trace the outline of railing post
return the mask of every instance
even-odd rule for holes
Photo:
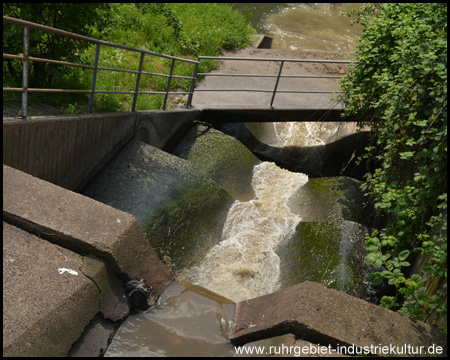
[[[89,105],[88,113],[92,113],[93,111],[94,98],[96,86],[96,80],[98,67],[99,59],[100,47],[100,43],[96,43],[96,50],[94,62],[94,66],[92,78],[91,89]]]
[[[139,67],[136,83],[134,98],[133,97],[132,111],[134,112],[136,107],[137,99],[139,90],[140,82],[143,66],[145,53],[143,52],[141,52],[140,62]]]
[[[166,110],[166,106],[169,92],[172,78],[173,74],[174,67],[175,63],[175,59],[172,59],[172,61],[169,78],[167,83],[166,92],[163,105],[163,110]]]
[[[186,108],[190,108],[192,103],[193,94],[194,94],[195,83],[199,66],[199,62],[195,64],[193,74],[189,91],[188,99],[187,103]]]
[[[284,60],[282,60],[281,63],[278,74],[275,85],[271,101],[269,105],[272,109],[273,108],[273,104],[276,93],[280,78],[282,70],[284,64]]]
[[[23,74],[22,89],[23,87],[22,96],[22,120],[27,120],[27,106],[28,84],[28,74],[29,58],[28,60],[29,54],[29,38],[30,30],[29,26],[24,26],[23,50],[24,55],[23,66]]]

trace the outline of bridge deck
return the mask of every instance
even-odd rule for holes
[[[214,74],[252,74],[265,75],[265,77],[250,77],[206,76],[199,84],[195,90],[192,103],[193,107],[199,109],[229,108],[254,109],[270,109],[269,105],[272,97],[272,92],[261,92],[261,90],[273,91],[280,66],[280,62],[268,61],[250,61],[238,60],[232,61],[221,61],[220,69],[210,72]],[[333,99],[337,94],[319,93],[325,91],[339,91],[338,79],[332,78],[281,78],[278,87],[273,105],[275,109],[338,109],[343,106]],[[229,57],[252,58],[301,59],[346,60],[346,55],[341,53],[279,50],[271,49],[257,49],[252,46],[238,51],[227,52],[224,56]],[[319,63],[302,63],[286,62],[283,67],[282,75],[329,76],[341,76],[346,74],[348,64]],[[311,91],[316,93],[285,93],[277,91]],[[245,91],[210,91],[214,89],[241,90]]]

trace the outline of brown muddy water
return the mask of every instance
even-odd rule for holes
[[[254,166],[252,184],[256,197],[247,201],[236,201],[230,208],[220,243],[212,249],[197,266],[179,270],[174,276],[178,279],[161,296],[156,306],[145,312],[129,316],[120,327],[105,355],[110,356],[232,356],[235,350],[226,336],[232,321],[236,302],[276,291],[279,287],[280,260],[274,250],[279,243],[291,236],[302,219],[288,207],[289,199],[309,181],[305,174],[288,172],[267,161]],[[339,14],[361,4],[310,3],[306,4],[280,3],[233,3],[233,9],[252,9],[252,24],[259,32],[273,37],[272,48],[298,50],[351,52],[362,30],[359,26],[350,26],[350,19]],[[273,125],[273,146],[312,146],[323,143],[335,133],[337,124],[329,125],[318,123],[285,123]]]
[[[315,51],[331,51],[348,52],[353,51],[357,43],[357,38],[362,35],[362,26],[358,24],[351,25],[351,18],[340,14],[355,8],[359,8],[362,3],[234,3],[233,8],[252,12],[251,21],[254,28],[260,33],[273,37],[272,49],[281,49]]]

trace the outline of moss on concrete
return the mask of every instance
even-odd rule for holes
[[[313,281],[363,299],[369,300],[370,294],[363,282],[363,278],[369,271],[368,266],[363,262],[364,244],[364,237],[368,235],[368,231],[366,227],[360,224],[344,220],[340,222],[304,222],[300,223],[293,237],[279,246],[277,252],[281,261],[281,281],[282,287],[288,287],[308,280]]]
[[[127,212],[135,216],[145,231],[151,245],[168,265],[172,265],[176,268],[186,266],[203,257],[209,249],[220,241],[222,228],[229,208],[234,200],[227,192],[203,173],[190,162],[133,139],[108,165],[90,185],[85,191],[85,195]]]
[[[175,150],[174,154],[188,160],[198,167],[203,173],[209,176],[238,200],[245,201],[252,199],[254,195],[251,183],[253,167],[260,162],[244,145],[234,138],[212,128],[197,123],[181,144]]]

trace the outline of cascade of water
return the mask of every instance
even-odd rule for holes
[[[275,246],[284,239],[292,235],[301,219],[298,215],[291,212],[287,204],[293,194],[308,181],[308,177],[300,173],[293,173],[282,169],[270,162],[264,162],[254,167],[252,183],[256,198],[245,202],[236,201],[231,207],[223,230],[221,242],[210,250],[201,264],[181,271],[177,274],[177,278],[200,285],[235,301],[240,301],[276,291],[279,287],[280,261],[274,250]]]

